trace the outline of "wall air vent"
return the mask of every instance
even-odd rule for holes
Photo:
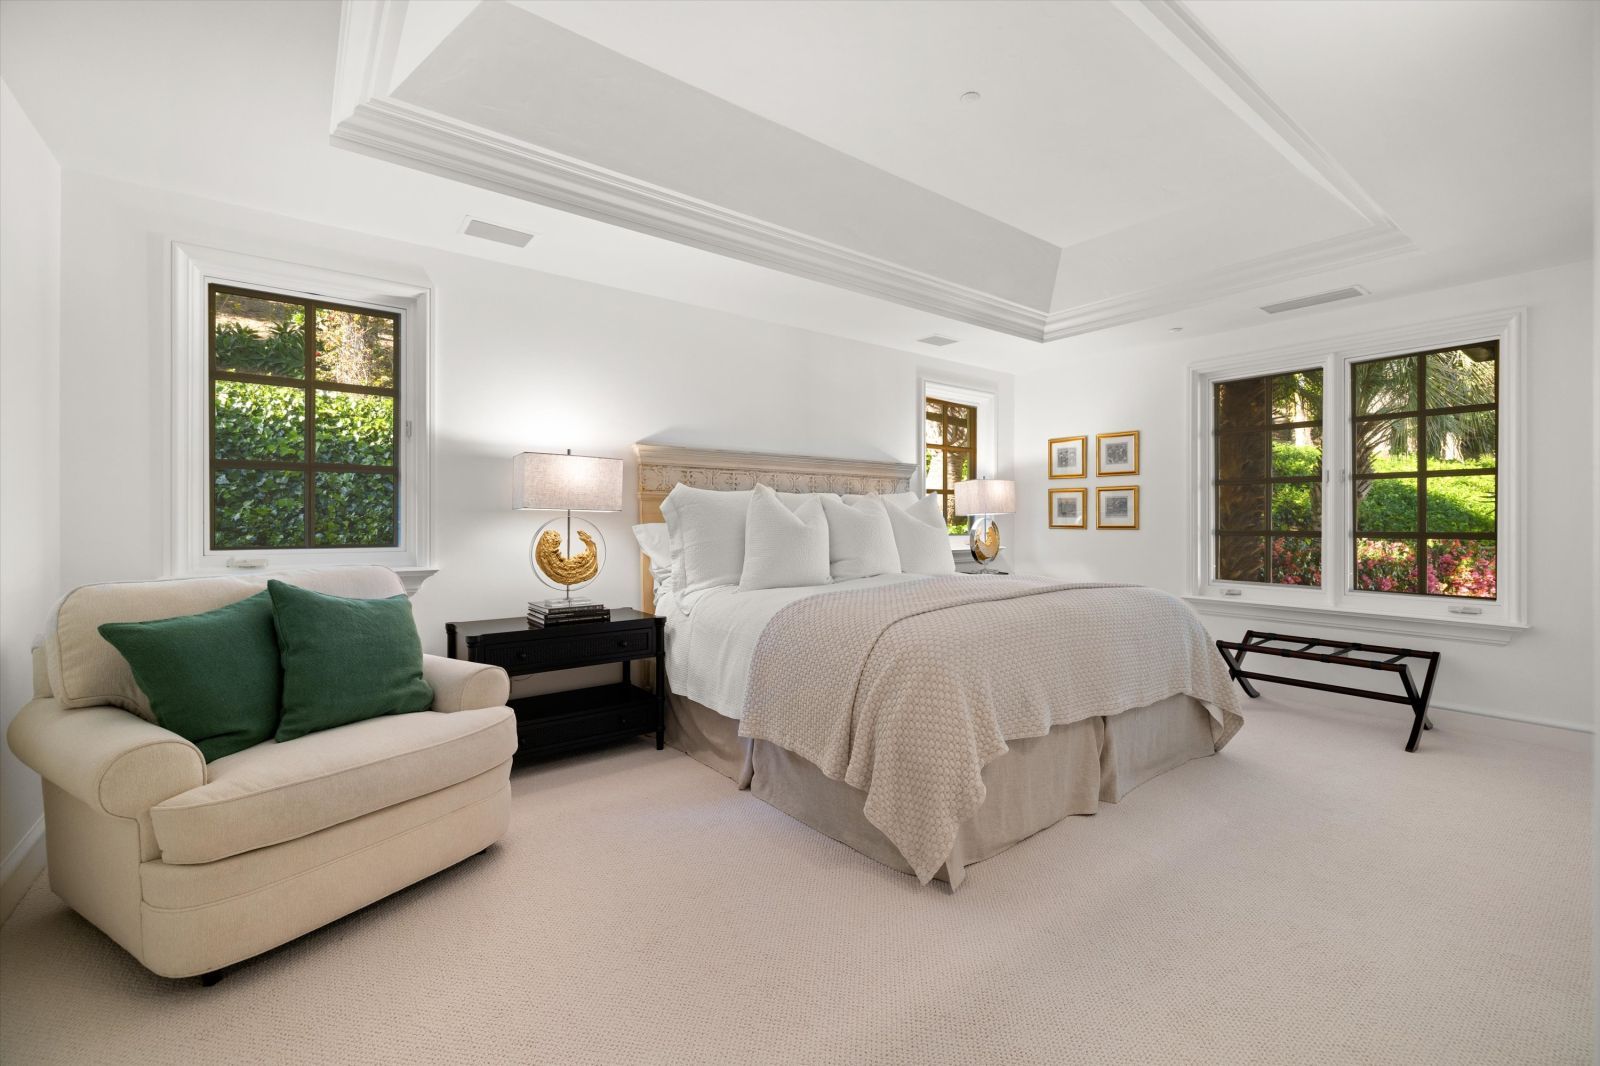
[[[959,343],[956,339],[935,334],[922,338],[917,342],[936,347],[942,347]]]
[[[1262,306],[1261,310],[1269,314],[1276,314],[1367,295],[1368,291],[1358,285],[1344,288]]]
[[[526,232],[498,225],[468,216],[465,221],[461,231],[465,235],[520,248],[526,247],[531,241],[534,235]]]

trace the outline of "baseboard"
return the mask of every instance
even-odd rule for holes
[[[0,923],[8,919],[23,896],[46,865],[44,820],[42,814],[0,863]]]
[[[1559,729],[1582,733],[1594,734],[1596,730],[1594,723],[1580,723],[1518,714],[1493,710],[1434,703],[1429,708],[1440,710],[1525,724]]]

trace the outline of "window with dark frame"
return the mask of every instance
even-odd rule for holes
[[[385,548],[399,544],[400,432],[400,315],[393,311],[324,302],[275,293],[213,285],[208,288],[209,336],[210,545],[213,550]]]
[[[1322,410],[1323,372],[1318,368],[1215,383],[1214,388],[1214,535],[1216,579],[1224,581],[1320,587],[1322,580]]]
[[[1499,346],[1497,341],[1358,362],[1351,368],[1354,573],[1355,590],[1487,599],[1497,598],[1498,401]]]
[[[942,400],[929,396],[925,400],[925,462],[925,491],[931,495],[939,495],[950,535],[964,534],[968,531],[969,517],[955,513],[954,487],[957,483],[975,477],[977,464],[977,410],[975,406]]]

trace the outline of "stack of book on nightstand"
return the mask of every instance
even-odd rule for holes
[[[529,626],[537,628],[552,627],[560,625],[610,621],[610,611],[602,604],[582,598],[574,598],[570,600],[537,601],[529,602],[527,619]]]

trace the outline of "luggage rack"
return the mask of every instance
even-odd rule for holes
[[[1217,640],[1216,645],[1228,667],[1230,678],[1238,681],[1249,697],[1256,698],[1260,695],[1250,681],[1267,681],[1305,688],[1409,705],[1415,718],[1404,750],[1415,753],[1422,730],[1434,728],[1426,713],[1441,653],[1249,630],[1242,641]],[[1404,695],[1244,670],[1242,663],[1249,653],[1327,664],[1357,667],[1397,674],[1404,689]],[[1426,661],[1427,667],[1420,690],[1413,679],[1407,659]],[[1354,658],[1351,651],[1388,656],[1382,659]],[[1299,644],[1295,648],[1275,646],[1273,642]]]

